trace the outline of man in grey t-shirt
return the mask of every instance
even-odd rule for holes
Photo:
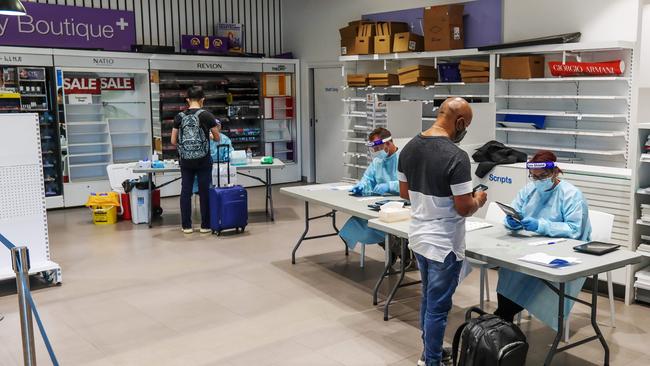
[[[415,253],[421,274],[423,289],[420,319],[424,344],[423,356],[420,364],[438,366],[442,359],[442,346],[448,313],[452,305],[452,297],[458,284],[459,274],[465,249],[465,217],[470,216],[486,203],[487,196],[485,192],[473,192],[469,155],[456,145],[464,137],[472,119],[472,109],[463,98],[449,98],[441,105],[436,122],[432,127],[415,137],[404,148],[398,161],[398,178],[400,182],[400,197],[411,200],[412,216],[409,234],[409,246]]]

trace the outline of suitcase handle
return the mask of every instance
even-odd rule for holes
[[[220,188],[220,166],[221,156],[219,153],[221,148],[226,147],[224,148],[228,148],[231,146],[227,144],[218,144],[217,147],[217,164],[218,172],[217,183],[217,187]],[[230,158],[226,159],[227,165],[227,184],[230,185]]]

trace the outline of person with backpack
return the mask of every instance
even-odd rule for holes
[[[212,159],[210,151],[210,133],[218,140],[220,135],[220,124],[216,117],[209,112],[202,109],[205,98],[202,88],[198,86],[193,86],[188,89],[186,100],[189,108],[175,117],[171,139],[171,143],[177,146],[181,171],[181,188],[180,203],[182,227],[183,233],[190,235],[193,231],[191,217],[192,213],[191,202],[192,190],[194,180],[197,176],[200,200],[201,222],[200,233],[211,233],[210,224],[208,191],[211,185]]]

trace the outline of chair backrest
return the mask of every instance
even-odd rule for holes
[[[496,203],[497,202],[490,202],[485,218],[485,220],[491,223],[496,224],[501,224],[504,222],[506,215]]]
[[[592,230],[591,236],[591,240],[596,241],[609,242],[611,239],[614,221],[614,215],[598,211],[593,210],[589,210],[589,217]]]

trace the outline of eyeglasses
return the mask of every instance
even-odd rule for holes
[[[549,178],[551,178],[554,174],[555,173],[553,171],[545,172],[545,173],[535,175],[529,172],[529,176],[528,174],[529,179],[534,180],[543,180]]]

